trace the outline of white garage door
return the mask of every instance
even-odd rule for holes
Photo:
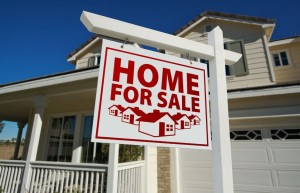
[[[233,168],[234,183],[235,193],[300,193],[300,129],[254,129],[250,130],[239,130],[231,131]],[[183,193],[209,193],[213,192],[212,176],[211,151],[201,151],[197,150],[181,149],[179,153],[181,188]]]

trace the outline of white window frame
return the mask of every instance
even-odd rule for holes
[[[74,152],[75,140],[79,140],[77,139],[76,138],[76,132],[78,123],[78,119],[80,118],[76,112],[70,113],[69,112],[67,113],[51,114],[49,117],[49,119],[47,131],[47,135],[46,150],[44,153],[44,160],[47,160],[49,148],[50,136],[50,130],[52,126],[53,120],[53,119],[58,118],[62,118],[62,124],[64,124],[64,117],[69,116],[74,116],[76,117],[75,128],[74,132],[73,145],[72,150],[73,148],[72,154],[72,158],[70,162],[73,162]],[[61,144],[63,139],[61,137],[61,133],[60,135],[59,144]],[[58,153],[58,155],[61,150],[62,146],[59,146]],[[58,160],[55,162],[59,162],[59,158]]]
[[[279,50],[273,51],[271,53],[272,57],[273,65],[275,68],[285,68],[289,67],[288,68],[293,66],[292,63],[292,62],[289,51],[288,49],[283,49]],[[280,52],[285,52],[287,56],[288,63],[289,64],[284,66],[282,63],[282,60],[280,54]],[[275,65],[274,54],[278,54],[280,61],[280,66],[277,66]]]

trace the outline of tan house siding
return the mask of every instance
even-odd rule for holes
[[[94,43],[96,44],[94,45],[87,51],[83,53],[76,58],[78,58],[76,62],[76,69],[86,68],[88,65],[88,59],[93,56],[98,55],[101,53],[101,44],[100,42],[96,42],[98,43]]]
[[[171,185],[170,178],[171,180],[170,169],[170,150],[169,148],[159,147],[157,149],[157,160],[158,182],[158,193],[171,193]]]
[[[207,34],[203,32],[206,25],[211,24],[214,26],[220,26],[223,31],[224,37],[224,42],[227,42],[235,40],[244,40],[245,49],[249,72],[248,76],[232,77],[228,78],[228,83],[227,85],[229,89],[237,88],[252,87],[273,84],[271,80],[271,74],[269,69],[267,55],[264,48],[263,39],[263,31],[261,27],[247,24],[236,23],[232,22],[226,22],[218,20],[214,20],[210,19],[209,21],[205,21],[196,27],[192,29],[188,32],[182,35],[182,37],[199,42],[203,43],[207,43]]]
[[[282,67],[275,67],[274,65],[274,69],[276,77],[277,83],[288,82],[299,81],[300,79],[300,42],[296,43],[294,43],[281,45],[270,47],[270,51],[272,56],[272,52],[282,50],[286,50],[289,52],[290,60],[289,62],[291,63],[290,65]],[[273,60],[272,63],[273,64],[274,64]]]

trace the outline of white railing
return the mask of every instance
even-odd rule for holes
[[[7,193],[17,193],[20,191],[20,187],[22,182],[23,177],[23,173],[25,166],[26,161],[8,160],[0,160],[0,192]]]
[[[29,188],[28,193],[104,193],[106,188],[106,181],[107,165],[99,164],[82,164],[64,163],[42,162],[32,162],[31,165],[32,171],[31,180]]]
[[[135,161],[137,162],[132,162],[122,163],[118,165],[118,193],[142,193],[143,191],[143,181],[144,165],[144,161]]]

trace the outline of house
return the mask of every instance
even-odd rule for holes
[[[201,119],[196,115],[191,115],[188,117],[190,121],[191,126],[192,125],[200,125],[200,123]]]
[[[155,137],[174,136],[176,133],[175,128],[176,122],[169,113],[163,112],[158,111],[160,110],[154,110],[153,112],[145,114],[136,120],[139,121],[139,132]]]
[[[109,112],[109,114],[113,116],[122,117],[122,114],[125,109],[125,108],[120,105],[113,105],[108,108]]]
[[[271,19],[218,12],[207,11],[199,15],[175,32],[174,35],[207,44],[207,33],[212,30],[215,26],[219,26],[223,31],[225,48],[243,54],[242,58],[232,66],[226,66],[230,131],[233,172],[233,180],[235,192],[251,192],[255,193],[268,192],[282,192],[289,193],[300,192],[299,180],[300,176],[300,151],[300,75],[300,36],[294,36],[272,41],[272,34],[275,29],[275,20]],[[189,193],[194,192],[214,192],[213,187],[212,155],[210,151],[203,151],[187,149],[169,150],[164,149],[163,154],[170,154],[169,160],[164,160],[165,165],[160,167],[160,171],[167,170],[162,175],[172,179],[167,186],[168,180],[163,180],[159,183],[171,188],[173,192]],[[209,66],[209,62],[191,55],[189,59],[205,63]],[[183,55],[165,50],[163,53],[184,57]]]
[[[133,107],[127,107],[123,112],[122,117],[122,121],[130,124],[137,125],[139,124],[139,120],[138,122],[137,119],[144,115],[145,115],[145,113],[137,107],[131,108]]]
[[[191,127],[191,122],[187,115],[179,113],[176,114],[171,117],[178,123],[175,126],[176,129],[190,129]]]
[[[107,37],[95,35],[68,56],[67,60],[74,65],[75,70],[7,84],[0,85],[0,120],[4,120],[27,123],[28,127],[21,160],[0,160],[0,185],[7,192],[36,192],[46,190],[53,192],[66,192],[74,190],[81,184],[78,189],[86,191],[93,187],[95,192],[106,191],[109,172],[116,171],[117,177],[120,181],[117,187],[120,193],[124,186],[129,183],[128,179],[135,179],[136,184],[142,184],[143,176],[152,179],[150,186],[152,192],[167,193],[171,189],[172,193],[213,192],[212,152],[199,150],[146,147],[145,156],[151,166],[149,173],[145,176],[145,159],[128,163],[118,163],[118,149],[116,145],[90,142],[91,129],[98,75],[102,39]],[[242,58],[232,66],[226,66],[230,130],[233,171],[235,192],[278,192],[291,193],[300,192],[299,180],[300,176],[300,88],[300,36],[295,36],[272,41],[272,34],[275,29],[275,20],[272,19],[209,11],[201,14],[178,30],[174,35],[199,42],[207,43],[207,33],[218,25],[224,32],[224,47],[242,54]],[[170,115],[161,113],[157,115],[139,117],[141,132],[154,136],[174,135],[176,122]],[[166,54],[184,57],[182,53],[160,50]],[[205,63],[209,66],[209,62],[191,55],[189,59]],[[165,125],[160,134],[159,125],[160,120]],[[19,133],[23,132],[24,124],[19,124]],[[140,188],[136,192],[142,192],[141,186],[136,186]],[[115,159],[108,160],[108,156]],[[21,139],[17,138],[17,144]]]

